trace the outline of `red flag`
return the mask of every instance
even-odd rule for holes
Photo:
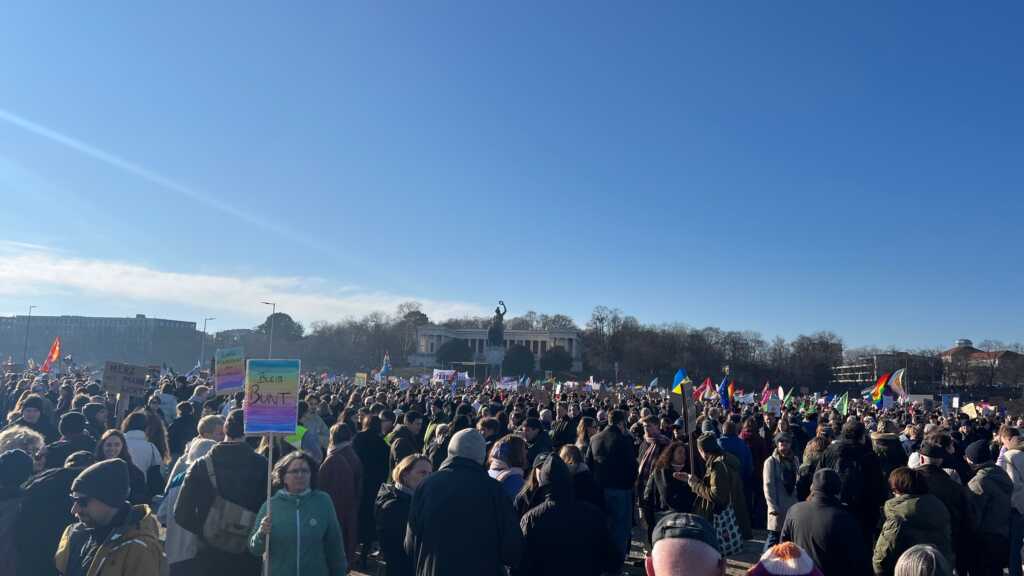
[[[61,342],[59,336],[57,336],[52,344],[49,352],[41,367],[41,372],[48,373],[53,362],[57,362],[60,358]]]
[[[703,383],[693,391],[693,399],[696,400],[700,399],[706,391],[712,387],[712,385],[710,377],[707,377]]]

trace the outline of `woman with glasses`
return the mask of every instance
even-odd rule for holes
[[[316,463],[312,456],[302,451],[296,451],[286,455],[274,466],[272,481],[277,491],[271,499],[269,511],[266,502],[262,505],[256,519],[256,528],[250,537],[249,550],[256,556],[262,556],[269,538],[271,574],[278,576],[342,576],[347,573],[348,565],[342,541],[341,531],[332,501],[328,494],[316,489]]]

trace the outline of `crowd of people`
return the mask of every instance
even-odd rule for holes
[[[165,377],[151,382],[145,398],[119,400],[88,376],[6,373],[0,386],[0,555],[6,575],[124,576],[258,574],[266,561],[275,576],[342,575],[357,567],[376,566],[387,576],[599,575],[641,570],[652,576],[724,576],[727,559],[764,530],[763,554],[747,574],[951,576],[1021,575],[1021,548],[1024,537],[1024,421],[995,413],[974,418],[905,404],[882,410],[867,402],[851,401],[848,410],[798,402],[773,413],[754,403],[724,409],[715,401],[699,401],[692,424],[681,419],[677,402],[665,391],[634,388],[500,390],[488,385],[366,383],[304,374],[300,381],[297,431],[291,436],[246,436],[242,393],[217,397],[203,378]],[[635,540],[643,551],[630,556]]]

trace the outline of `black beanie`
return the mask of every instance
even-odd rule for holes
[[[0,487],[10,487],[22,485],[32,475],[33,469],[33,460],[25,451],[18,449],[14,449],[3,452],[0,456]]]
[[[58,425],[58,429],[61,435],[65,437],[80,434],[84,431],[86,423],[86,419],[84,415],[78,412],[68,412],[61,416]]]
[[[988,440],[982,439],[969,444],[965,451],[965,456],[972,464],[977,465],[989,462],[993,460],[992,453]]]
[[[711,433],[703,433],[697,440],[697,445],[706,455],[716,455],[722,453],[722,449],[718,443],[715,435]]]
[[[42,397],[32,394],[26,398],[22,404],[22,409],[27,408],[33,408],[38,410],[43,411],[45,405]]]
[[[85,468],[95,463],[95,457],[93,453],[84,450],[74,452],[67,457],[64,462],[64,468]]]
[[[811,486],[811,491],[820,493],[829,496],[837,496],[840,492],[842,485],[841,479],[836,471],[830,468],[820,468],[814,473]]]
[[[118,508],[125,505],[130,493],[130,486],[128,464],[122,459],[110,459],[93,464],[81,472],[72,484],[71,489],[73,497],[87,496],[98,500],[112,507]]]

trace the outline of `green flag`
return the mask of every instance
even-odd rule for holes
[[[795,390],[795,386],[790,389],[790,390],[786,395],[783,401],[783,406],[791,406],[793,402],[792,397],[793,391]]]
[[[836,404],[836,409],[844,416],[848,416],[848,392],[844,392]]]

